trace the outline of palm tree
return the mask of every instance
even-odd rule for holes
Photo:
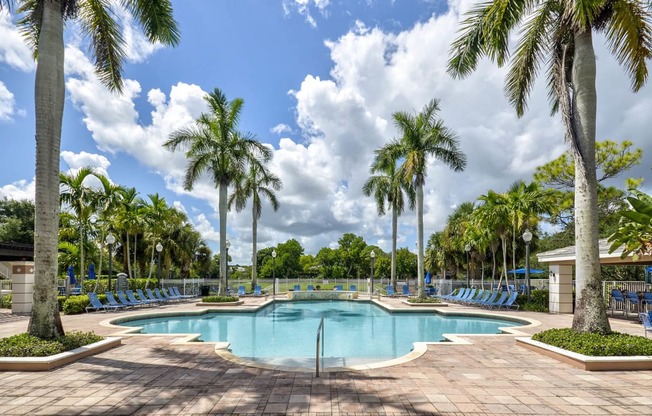
[[[424,297],[424,263],[423,240],[423,189],[427,172],[427,159],[432,156],[446,164],[455,171],[462,171],[466,165],[466,157],[458,148],[458,138],[450,129],[444,126],[443,122],[437,115],[439,108],[439,101],[434,99],[425,105],[422,111],[415,115],[404,112],[397,112],[393,114],[395,124],[400,133],[400,139],[392,141],[380,150],[396,160],[403,159],[403,163],[399,169],[399,173],[414,184],[416,199],[417,229],[418,297]]]
[[[98,174],[94,175],[100,180],[101,188],[93,193],[92,202],[93,209],[97,212],[98,216],[97,220],[100,231],[99,236],[99,245],[103,248],[105,232],[109,230],[111,219],[124,197],[124,188],[119,185],[111,183],[104,175]],[[102,275],[103,256],[104,250],[100,248],[99,255],[98,277]],[[99,283],[99,277],[96,281],[94,292],[96,291]]]
[[[84,274],[85,270],[84,254],[85,234],[85,230],[89,225],[89,220],[92,213],[90,204],[94,190],[84,183],[88,177],[97,177],[93,169],[89,167],[83,167],[76,173],[67,174],[60,173],[60,182],[61,186],[60,203],[65,204],[74,212],[78,220],[80,265],[79,276],[80,276],[79,283],[83,287]]]
[[[192,190],[193,186],[204,173],[210,173],[212,181],[219,190],[220,246],[220,294],[226,294],[226,234],[228,186],[236,179],[244,176],[245,169],[248,163],[261,164],[261,167],[271,159],[272,153],[270,149],[262,144],[250,133],[242,133],[237,130],[239,118],[244,102],[239,97],[229,102],[223,92],[217,88],[204,98],[209,107],[209,113],[204,113],[195,121],[195,125],[177,130],[171,134],[169,140],[164,143],[164,147],[173,151],[182,146],[187,147],[186,155],[188,162],[184,183],[185,190]]]
[[[147,229],[146,237],[150,242],[151,255],[150,264],[146,285],[147,288],[151,279],[152,269],[151,265],[154,263],[154,258],[156,250],[155,248],[158,243],[161,242],[165,227],[170,226],[172,222],[170,210],[164,198],[157,193],[148,195],[150,202],[144,202],[143,209],[143,213],[146,219]],[[169,240],[167,244],[163,244],[164,250],[169,250]],[[156,279],[160,279],[159,275]]]
[[[403,212],[405,208],[405,197],[407,196],[408,202],[410,209],[414,209],[416,197],[413,184],[410,180],[405,180],[405,176],[398,173],[397,168],[397,160],[392,158],[390,154],[384,153],[380,150],[375,151],[376,155],[369,172],[373,175],[367,180],[363,186],[363,191],[366,196],[374,195],[379,215],[385,215],[387,206],[392,212],[392,246],[390,279],[392,287],[396,292],[396,252],[398,229],[398,218]]]
[[[596,91],[596,58],[593,46],[593,31],[602,32],[614,54],[630,75],[633,90],[637,91],[644,85],[648,74],[646,61],[652,56],[650,45],[652,33],[648,3],[634,0],[595,1],[583,0],[572,1],[548,0],[529,4],[522,0],[507,0],[484,3],[471,11],[463,23],[460,37],[452,44],[452,57],[449,62],[449,72],[456,76],[466,76],[476,69],[479,58],[485,54],[501,66],[509,59],[509,38],[512,31],[521,30],[522,36],[516,46],[505,87],[508,98],[520,116],[524,113],[529,95],[541,65],[547,64],[548,89],[553,114],[560,109],[565,130],[565,135],[575,162],[576,264],[576,302],[573,329],[579,332],[609,333],[611,329],[607,317],[602,291],[598,241],[598,216],[595,141],[597,96]]]
[[[503,268],[499,282],[499,286],[502,284],[503,276],[507,282],[507,239],[511,223],[510,219],[511,211],[510,207],[504,194],[500,194],[490,189],[486,194],[477,198],[484,203],[477,207],[473,214],[473,224],[483,223],[486,227],[494,230],[495,234],[500,238],[503,257]],[[495,257],[495,250],[492,245],[492,251]]]
[[[100,80],[110,89],[119,92],[122,87],[122,63],[125,55],[124,42],[108,2],[96,2],[77,0],[52,0],[48,1],[26,0],[0,0],[0,8],[6,7],[11,9],[12,4],[21,3],[19,11],[23,16],[19,22],[28,41],[38,59],[35,80],[36,150],[35,197],[35,234],[39,236],[34,243],[35,274],[33,304],[28,332],[32,335],[47,339],[63,335],[64,331],[59,314],[56,295],[59,189],[59,168],[61,133],[65,94],[64,75],[64,50],[63,33],[64,21],[77,21],[82,33],[91,37],[90,48]],[[148,1],[124,0],[120,2],[137,20],[150,41],[171,45],[178,43],[179,31],[173,18],[171,0]]]
[[[247,175],[235,181],[234,190],[228,201],[228,207],[231,208],[234,204],[237,212],[242,211],[246,205],[247,200],[251,197],[252,201],[252,284],[252,290],[257,284],[257,223],[261,216],[262,212],[262,196],[268,199],[273,210],[278,211],[279,204],[274,191],[279,191],[282,187],[282,182],[278,176],[268,171],[264,165],[259,163],[250,163]]]

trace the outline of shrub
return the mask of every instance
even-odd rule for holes
[[[414,297],[410,297],[412,298],[408,298],[408,302],[411,303],[426,303],[430,304],[435,303],[441,303],[441,300],[438,298],[428,298],[426,297],[422,298]]]
[[[549,290],[533,290],[530,295],[530,301],[527,300],[527,295],[518,295],[516,302],[521,305],[520,309],[525,311],[538,312],[549,312]]]
[[[11,309],[12,307],[12,296],[11,294],[7,294],[2,296],[2,301],[0,307],[1,308],[7,309]]]
[[[202,302],[209,303],[214,303],[231,302],[235,302],[239,300],[239,297],[235,296],[208,296],[202,298]]]
[[[63,304],[62,310],[66,315],[79,314],[84,313],[86,306],[89,306],[90,302],[87,295],[79,295],[77,296],[70,296]]]
[[[0,356],[5,357],[41,357],[53,355],[70,350],[102,340],[104,338],[93,333],[72,332],[68,334],[53,340],[46,340],[24,333],[0,339]]]
[[[58,296],[57,298],[58,306],[58,310],[61,311],[63,310],[63,306],[66,300],[67,300],[66,296]]]
[[[538,341],[560,348],[589,356],[629,356],[652,355],[652,341],[641,336],[637,336],[615,332],[605,335],[593,333],[578,333],[569,327],[562,329],[551,329],[533,335],[532,339]]]

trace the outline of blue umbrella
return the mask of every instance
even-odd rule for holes
[[[430,272],[429,271],[426,273],[425,280],[425,284],[431,284],[432,279],[431,276]]]
[[[93,280],[96,279],[95,267],[94,264],[91,263],[89,266],[88,274],[88,278],[89,280]]]
[[[68,268],[68,275],[70,282],[71,285],[75,285],[76,283],[75,275],[74,273],[74,269],[72,265],[71,264]]]
[[[518,268],[520,269],[512,270],[508,271],[508,274],[525,274],[526,271],[525,268]],[[541,274],[546,272],[544,270],[536,269],[530,269],[530,274]]]

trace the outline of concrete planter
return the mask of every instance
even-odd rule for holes
[[[109,337],[101,341],[72,350],[51,356],[43,357],[0,357],[0,371],[47,371],[63,365],[68,364],[83,358],[103,352],[110,349],[121,345],[121,338],[117,337]]]
[[[206,307],[206,306],[210,307],[217,306],[236,306],[241,305],[245,302],[241,300],[233,302],[200,302],[196,303],[196,306],[202,306]]]

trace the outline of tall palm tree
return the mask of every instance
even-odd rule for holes
[[[395,112],[393,116],[395,125],[399,131],[400,139],[392,141],[380,150],[396,160],[403,159],[403,163],[399,169],[399,173],[414,184],[416,199],[417,229],[418,297],[424,297],[424,266],[423,235],[423,189],[427,172],[427,161],[430,156],[443,162],[455,171],[462,171],[466,165],[466,157],[458,148],[458,139],[454,132],[447,128],[438,116],[439,108],[439,101],[434,99],[425,105],[422,111],[415,115],[404,112]]]
[[[64,75],[64,50],[63,33],[64,21],[76,21],[83,34],[91,37],[90,49],[95,61],[96,72],[103,83],[112,90],[122,91],[122,64],[125,56],[124,43],[109,2],[100,2],[80,0],[0,0],[0,8],[6,7],[10,9],[13,4],[21,4],[19,11],[23,16],[19,23],[38,60],[35,79],[36,155],[35,198],[35,234],[39,236],[34,243],[35,278],[32,310],[28,331],[32,335],[48,339],[63,335],[64,331],[59,314],[56,295],[57,249],[58,244],[59,168],[61,133],[65,94]],[[136,0],[122,0],[121,4],[133,15],[150,41],[171,45],[178,43],[179,31],[173,18],[171,0],[146,1]]]
[[[98,214],[97,225],[100,231],[99,236],[99,246],[103,247],[104,243],[105,233],[110,229],[111,221],[123,198],[125,190],[119,185],[111,183],[104,175],[97,174],[95,175],[100,181],[102,187],[94,192],[92,200],[93,209]],[[104,250],[100,248],[99,255],[99,265],[97,275],[101,277],[102,273],[103,257]],[[94,291],[96,291],[100,280],[97,278]]]
[[[249,168],[246,175],[235,182],[234,189],[228,201],[228,207],[231,208],[234,204],[237,212],[243,211],[248,199],[252,198],[252,289],[257,285],[257,223],[261,216],[262,212],[262,197],[266,198],[274,211],[278,211],[279,205],[275,192],[282,189],[282,182],[278,176],[268,171],[265,165],[258,163],[249,163]]]
[[[244,176],[247,163],[257,163],[263,165],[271,159],[272,153],[270,149],[262,144],[250,133],[242,133],[237,130],[239,118],[244,102],[240,97],[229,102],[223,92],[217,88],[205,97],[210,112],[202,114],[196,121],[194,125],[177,130],[170,135],[169,140],[164,143],[165,148],[174,151],[183,146],[186,147],[186,157],[188,161],[184,183],[184,188],[190,191],[204,173],[209,173],[214,184],[219,190],[220,246],[220,294],[226,294],[226,237],[228,188],[234,180]]]
[[[367,180],[363,186],[363,191],[366,196],[374,195],[379,216],[386,214],[386,207],[392,211],[392,249],[391,258],[390,281],[394,290],[396,290],[396,252],[398,229],[398,217],[404,212],[405,206],[405,198],[407,198],[410,209],[415,209],[416,197],[413,181],[405,180],[405,176],[398,173],[397,164],[397,160],[392,158],[390,154],[383,153],[381,149],[375,151],[375,158],[370,169],[371,177]]]
[[[609,333],[611,329],[607,317],[602,291],[598,241],[598,215],[595,140],[597,95],[596,90],[596,58],[593,46],[593,31],[603,33],[611,50],[631,78],[633,91],[639,90],[647,80],[647,61],[652,55],[652,28],[648,2],[633,0],[583,0],[571,1],[547,0],[531,3],[521,0],[495,1],[481,5],[470,11],[467,18],[462,24],[461,34],[453,44],[448,69],[455,76],[466,76],[476,69],[479,58],[486,54],[501,67],[509,58],[510,33],[519,29],[522,36],[516,45],[505,88],[509,101],[514,105],[519,116],[524,113],[529,95],[540,67],[546,65],[550,101],[553,113],[560,109],[565,130],[565,135],[575,162],[575,182],[576,304],[572,329],[581,332]]]
[[[154,258],[156,250],[155,247],[160,241],[165,251],[169,250],[169,243],[164,245],[162,239],[166,225],[171,227],[172,221],[172,215],[165,199],[157,193],[148,195],[149,202],[144,202],[143,209],[143,213],[146,219],[147,229],[146,237],[150,242],[151,257],[149,270],[146,285],[147,288],[151,279],[152,269],[151,265],[154,263]],[[156,279],[160,279],[159,275]]]
[[[75,214],[78,220],[80,265],[79,276],[79,283],[83,287],[85,267],[84,257],[85,231],[89,225],[89,220],[92,213],[91,206],[94,191],[91,187],[84,183],[89,177],[97,177],[93,169],[89,167],[83,167],[78,172],[69,174],[60,173],[60,182],[61,186],[60,199],[60,203],[68,206]]]
[[[486,194],[477,198],[484,203],[477,207],[473,214],[473,224],[481,223],[494,230],[496,235],[500,238],[503,257],[503,267],[498,285],[502,285],[503,276],[507,282],[507,240],[511,224],[511,209],[504,194],[500,194],[490,189]],[[495,253],[493,246],[491,250]]]

